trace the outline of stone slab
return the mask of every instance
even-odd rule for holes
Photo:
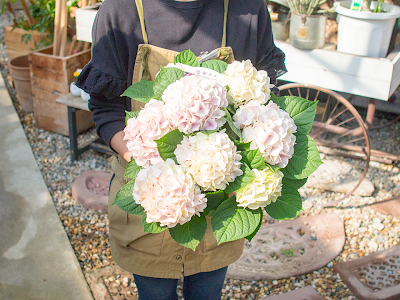
[[[342,250],[345,242],[344,227],[343,223],[339,217],[333,213],[327,213],[319,215],[295,219],[293,220],[283,221],[273,224],[262,225],[259,231],[250,243],[246,241],[245,247],[242,255],[239,260],[229,266],[227,276],[229,278],[248,280],[259,280],[263,279],[268,280],[280,279],[307,273],[311,271],[316,270],[326,265],[336,257]]]
[[[262,298],[259,300],[323,300],[325,299],[321,296],[315,291],[313,287],[309,286],[306,286],[308,287],[298,289],[285,293],[277,295],[272,296],[267,298]]]
[[[398,246],[347,262],[341,263],[334,266],[335,271],[339,273],[341,277],[358,300],[400,300],[400,244]]]
[[[396,218],[400,219],[400,195],[387,199],[371,204],[371,207],[375,210],[384,214],[391,215],[395,216]]]
[[[344,161],[334,161],[326,159],[323,159],[323,164],[309,177],[305,187],[315,188],[342,193],[346,193],[352,190],[359,181],[361,177],[362,173],[353,167],[353,165]],[[361,196],[371,196],[373,193],[375,188],[372,182],[366,178],[364,178],[360,185],[353,193],[354,195]]]
[[[91,271],[86,272],[85,276],[93,294],[95,300],[124,300],[126,299],[137,300],[138,298],[137,290],[135,288],[134,282],[132,274],[128,272],[123,270],[117,266],[114,265]]]
[[[93,300],[91,293],[70,243],[62,225],[23,130],[18,116],[12,103],[2,77],[0,77],[0,188],[0,299],[11,300],[15,299],[66,300]]]
[[[107,212],[108,210],[108,198],[110,181],[112,177],[112,175],[106,172],[98,170],[90,170],[79,175],[74,181],[71,188],[72,192],[72,196],[77,202],[81,204],[87,209],[102,210],[100,211]]]

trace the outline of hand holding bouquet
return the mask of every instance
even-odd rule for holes
[[[174,63],[162,68],[154,81],[141,81],[128,88],[123,95],[145,103],[144,108],[139,111],[126,113],[125,139],[132,158],[125,169],[125,177],[132,179],[118,191],[114,204],[126,212],[142,216],[144,232],[158,233],[168,229],[173,239],[179,244],[194,250],[204,236],[207,226],[206,218],[210,218],[214,235],[219,243],[245,238],[251,240],[261,226],[263,210],[276,220],[294,218],[302,209],[302,199],[297,190],[306,182],[308,176],[317,169],[321,162],[316,145],[309,135],[315,115],[317,103],[302,98],[291,96],[276,98],[270,91],[270,79],[265,71],[257,71],[249,60],[230,64],[216,60],[207,61],[201,64],[191,50],[186,50],[176,56]]]

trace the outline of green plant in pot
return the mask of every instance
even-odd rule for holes
[[[290,27],[289,34],[290,44],[297,48],[304,50],[308,50],[322,48],[325,43],[326,20],[327,20],[326,14],[327,10],[321,9],[321,5],[327,1],[325,0],[287,0],[288,6],[290,9]]]

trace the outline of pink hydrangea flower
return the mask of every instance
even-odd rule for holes
[[[124,138],[127,142],[127,147],[130,153],[135,160],[136,164],[143,167],[147,167],[162,160],[159,154],[155,140],[156,140],[162,137],[170,131],[173,130],[163,112],[164,108],[164,102],[151,99],[140,112],[137,118],[128,118],[127,125],[124,130]]]
[[[165,103],[165,116],[169,119],[170,123],[184,133],[191,133],[202,130],[217,130],[226,122],[225,113],[221,108],[228,105],[225,88],[218,82],[202,76],[195,75],[191,76],[186,76],[168,86],[162,95],[162,99]]]
[[[193,215],[199,215],[203,212],[207,205],[207,199],[200,189],[195,183],[192,177],[186,172],[184,166],[176,165],[173,160],[167,159],[156,164],[140,170],[135,180],[133,191],[133,197],[136,203],[141,205],[146,212],[146,223],[159,222],[161,226],[167,226],[171,228],[179,224],[183,225],[191,219]]]
[[[297,128],[293,120],[288,113],[278,107],[275,103],[271,102],[264,106],[252,101],[238,109],[233,118],[237,127],[242,128],[243,142],[251,142],[250,148],[253,150],[258,148],[261,152],[265,161],[272,165],[276,165],[283,168],[287,165],[294,152],[294,147],[296,139],[294,134]]]

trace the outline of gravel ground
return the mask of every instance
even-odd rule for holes
[[[372,197],[351,196],[334,208],[315,208],[313,204],[323,203],[338,199],[339,194],[303,187],[300,192],[305,200],[306,210],[299,216],[309,216],[327,212],[335,212],[344,222],[346,237],[344,248],[340,255],[321,269],[302,275],[279,280],[267,281],[247,281],[227,279],[223,291],[223,299],[257,299],[312,285],[324,299],[356,299],[337,273],[333,269],[333,265],[390,248],[400,243],[399,219],[390,215],[384,215],[374,210],[367,204],[400,194],[400,177],[398,167],[379,163],[371,163],[367,176],[375,185],[375,191]],[[82,172],[95,169],[111,172],[107,160],[108,156],[91,151],[86,151],[78,162],[71,163],[69,155],[69,141],[67,137],[39,129],[35,126],[34,114],[22,112],[8,74],[3,36],[1,34],[0,53],[1,71],[38,164],[53,200],[54,204],[83,271],[100,268],[114,264],[110,251],[108,239],[108,225],[107,214],[98,211],[88,210],[75,202],[71,195],[71,184]],[[400,153],[400,121],[388,127],[369,131],[372,149]],[[395,116],[376,112],[375,124],[385,123]],[[0,25],[3,26],[12,22],[12,17],[4,13],[0,18]],[[92,130],[79,136],[82,142],[94,135]]]

